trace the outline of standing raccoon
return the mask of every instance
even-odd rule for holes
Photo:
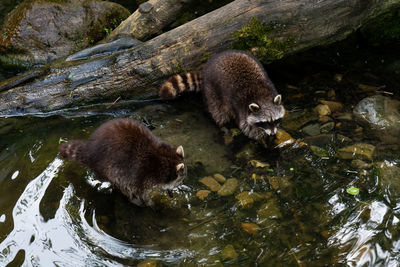
[[[139,206],[152,206],[153,203],[149,195],[149,193],[153,187],[160,187],[167,190],[171,194],[171,190],[176,186],[180,185],[186,175],[186,169],[184,161],[184,152],[182,146],[175,148],[158,140],[147,127],[135,121],[127,119],[114,119],[103,124],[93,133],[87,141],[72,140],[61,144],[59,147],[59,151],[62,157],[81,163],[87,166],[103,179],[107,179],[116,187],[133,203]]]
[[[257,140],[261,140],[269,135],[274,135],[277,131],[277,125],[280,120],[285,114],[285,110],[281,102],[282,98],[269,78],[263,67],[259,61],[249,54],[242,51],[231,50],[220,53],[212,57],[207,63],[202,71],[181,74],[173,76],[162,85],[159,93],[162,99],[172,99],[176,97],[181,93],[185,91],[201,91],[209,112],[217,124],[222,127],[231,121],[235,122],[244,134],[250,138]]]

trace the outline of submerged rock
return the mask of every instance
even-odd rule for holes
[[[221,183],[225,183],[226,182],[226,178],[222,175],[217,173],[218,174],[214,174],[214,179]]]
[[[257,168],[269,168],[270,166],[270,164],[269,163],[265,163],[257,160],[250,160],[249,163],[252,167]]]
[[[248,143],[234,156],[238,159],[242,161],[248,162],[256,156],[256,152],[257,146],[253,143]]]
[[[257,213],[257,224],[260,224],[265,226],[274,223],[273,219],[278,219],[282,218],[282,215],[276,203],[276,201],[269,201],[261,206]]]
[[[45,64],[58,58],[66,56],[76,51],[86,47],[102,39],[106,34],[105,28],[110,31],[129,15],[129,11],[120,5],[112,2],[95,0],[76,0],[62,1],[42,0],[38,1],[28,0],[22,3],[9,14],[0,33],[0,52],[3,55],[0,60],[10,65],[27,66],[38,64]]]
[[[329,106],[324,104],[319,104],[321,105],[317,105],[314,110],[315,110],[316,113],[320,116],[326,116],[331,114],[331,111]]]
[[[196,195],[199,199],[203,200],[212,192],[209,190],[199,190],[196,194]]]
[[[254,205],[253,204],[262,200],[271,198],[272,194],[272,192],[260,193],[245,191],[236,195],[235,197],[238,201],[240,207],[245,209],[250,208]]]
[[[311,145],[310,148],[312,150],[313,154],[319,157],[329,157],[329,155],[328,151],[323,148],[316,146]]]
[[[238,186],[238,180],[234,178],[229,178],[231,179],[227,179],[226,181],[218,191],[218,195],[223,196],[228,196],[233,194]]]
[[[318,124],[312,124],[308,125],[302,128],[301,131],[308,135],[313,136],[319,135],[320,133],[320,125]]]
[[[367,125],[366,130],[368,130],[382,141],[386,143],[394,143],[400,141],[400,101],[395,100],[388,97],[383,96],[379,95],[374,95],[376,96],[368,97],[360,101],[354,109],[353,112],[358,122],[364,125]]]
[[[236,252],[234,247],[232,246],[234,245],[228,245],[222,250],[221,255],[222,260],[232,259],[236,259],[238,257],[238,253]]]
[[[201,179],[200,182],[210,189],[212,191],[216,192],[220,190],[221,186],[213,177],[209,176]]]
[[[289,113],[283,117],[282,122],[282,127],[287,130],[296,132],[297,131],[304,125],[312,121],[314,121],[318,119],[318,118],[314,112],[306,111],[308,110],[304,110],[302,111]]]
[[[392,163],[388,162],[384,161],[386,162],[379,162],[375,164],[375,166],[378,170],[379,182],[382,187],[388,189],[390,193],[396,197],[400,196],[400,167],[397,166]]]
[[[342,159],[353,159],[357,158],[364,159],[371,161],[376,147],[370,144],[361,143],[360,143],[352,145],[341,148],[337,152],[336,156]]]
[[[323,105],[327,105],[329,108],[331,112],[335,112],[339,111],[343,109],[343,104],[339,103],[341,102],[328,101],[324,100],[320,100],[320,101]]]
[[[257,224],[253,223],[241,223],[241,226],[244,231],[251,235],[256,236],[258,233],[260,229],[260,228]]]

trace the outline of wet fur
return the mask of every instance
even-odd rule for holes
[[[262,65],[251,55],[242,51],[231,50],[220,53],[211,58],[204,67],[201,72],[196,72],[195,76],[190,79],[196,82],[189,83],[189,79],[190,73],[172,76],[160,89],[160,96],[164,99],[170,99],[174,98],[185,91],[202,91],[208,110],[217,124],[222,127],[233,121],[241,129],[244,134],[253,139],[260,140],[268,135],[272,135],[276,133],[277,122],[284,116],[285,111],[283,105],[277,99],[278,93],[275,87],[269,78]],[[256,103],[259,108],[257,111],[252,111],[248,108],[252,103]]]
[[[127,119],[116,119],[105,123],[98,128],[90,137],[86,142],[75,140],[69,141],[60,145],[59,150],[61,156],[87,166],[91,169],[99,176],[110,181],[116,187],[133,203],[140,206],[150,206],[153,204],[149,196],[149,192],[155,185],[170,190],[181,183],[186,173],[186,168],[177,171],[177,165],[184,163],[183,156],[177,152],[177,148],[171,146],[160,141],[152,134],[150,130],[143,125],[135,121]]]

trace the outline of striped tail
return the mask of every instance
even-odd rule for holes
[[[74,140],[70,140],[72,141],[65,142],[61,144],[60,145],[58,150],[59,150],[60,155],[64,158],[80,163],[85,163],[86,159],[84,151],[85,146],[85,142],[84,141]]]
[[[186,73],[175,75],[169,78],[162,86],[160,90],[159,94],[162,99],[173,99],[185,91],[194,91],[198,92],[201,91],[202,85],[202,74],[199,70],[199,72],[194,72]]]

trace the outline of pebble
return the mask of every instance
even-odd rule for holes
[[[301,131],[308,135],[313,136],[319,135],[320,133],[320,125],[318,124],[312,124],[308,125],[302,128]]]
[[[318,105],[314,108],[315,112],[321,116],[331,115],[331,111],[328,105],[320,104]]]
[[[358,158],[365,159],[371,161],[376,147],[370,144],[361,143],[360,143],[352,145],[341,148],[340,148],[336,155],[340,158],[343,159],[351,159]]]
[[[203,200],[212,192],[209,190],[199,190],[196,194],[196,195],[199,199]]]
[[[322,158],[323,157],[329,157],[329,155],[328,151],[322,148],[317,146],[311,145],[310,148],[312,150],[313,154],[317,156]]]
[[[238,180],[235,178],[229,178],[231,179],[227,179],[226,181],[219,190],[218,193],[219,196],[227,196],[232,195],[238,186]]]
[[[221,183],[225,183],[226,179],[224,176],[218,173],[216,174],[214,174],[214,179]]]
[[[331,122],[324,123],[324,124],[320,126],[320,132],[323,133],[327,133],[333,130],[335,126],[335,124],[332,120]]]
[[[324,104],[322,105],[327,105],[332,113],[333,112],[339,111],[343,109],[343,104],[342,104],[338,102],[332,101],[320,100],[320,103]]]
[[[258,233],[260,229],[260,228],[257,224],[253,223],[241,223],[241,226],[244,231],[251,235],[256,236]]]
[[[343,75],[341,74],[335,74],[334,77],[334,81],[339,82],[341,82],[343,79]]]
[[[220,190],[221,186],[213,177],[209,176],[201,179],[200,182],[206,186],[212,191],[216,192]]]
[[[222,250],[221,257],[222,255],[222,260],[231,259],[236,259],[238,257],[238,253],[236,252],[234,246],[229,244],[230,245],[224,246],[226,247]]]

